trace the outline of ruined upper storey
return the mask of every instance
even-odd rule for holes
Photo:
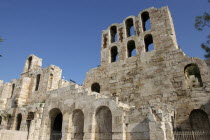
[[[125,19],[122,23],[118,24],[117,23],[113,24],[107,29],[102,32],[101,56],[101,65],[105,65],[114,62],[126,59],[135,55],[140,55],[149,51],[153,50],[157,51],[159,50],[174,49],[178,49],[174,27],[170,11],[169,11],[168,7],[165,7],[158,9],[152,7],[144,10],[140,12],[138,16],[130,16]]]
[[[20,79],[15,79],[8,83],[3,84],[2,80],[1,82],[0,80],[0,109],[7,107],[15,107],[25,105],[29,103],[36,102],[43,102],[45,99],[46,94],[42,94],[48,91],[60,88],[65,86],[69,86],[70,84],[69,82],[61,78],[62,71],[59,67],[52,65],[48,67],[44,68],[42,68],[42,59],[34,55],[29,55],[29,56],[26,60],[24,67],[23,72],[20,77]]]

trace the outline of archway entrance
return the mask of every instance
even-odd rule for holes
[[[22,119],[22,114],[20,112],[17,116],[16,121],[17,126],[16,124],[16,130],[20,130],[21,123]]]
[[[112,140],[112,116],[111,112],[109,108],[105,106],[103,106],[99,108],[96,113],[96,128],[95,133],[96,131],[95,140]]]
[[[77,109],[77,111],[76,109],[73,113],[72,119],[73,125],[73,130],[74,136],[73,140],[83,140],[84,132],[84,115],[82,111],[82,110]]]
[[[210,126],[208,116],[205,111],[198,109],[196,109],[191,112],[189,117],[190,123],[192,130],[210,130]]]
[[[51,128],[51,136],[50,140],[61,140],[62,136],[62,128],[63,116],[60,110],[56,108],[54,110],[53,108],[50,112]]]

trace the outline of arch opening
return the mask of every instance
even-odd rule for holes
[[[185,66],[184,70],[186,79],[188,80],[188,84],[193,87],[202,87],[203,85],[201,76],[199,67],[195,64],[187,64],[189,65]]]
[[[20,130],[22,118],[22,114],[20,112],[17,116],[16,121],[16,130]]]
[[[207,113],[202,110],[198,109],[193,110],[190,114],[189,119],[192,130],[210,130],[209,118],[208,117]]]
[[[129,37],[135,35],[135,31],[134,26],[133,18],[130,18],[126,20],[126,27],[127,37]]]
[[[60,110],[56,108],[52,109],[50,112],[51,128],[51,139],[49,140],[61,140],[62,136],[62,128],[63,116]]]
[[[136,49],[135,42],[132,40],[128,42],[127,45],[127,56],[130,57],[137,55],[136,54]]]
[[[100,87],[99,83],[93,83],[91,86],[91,91],[95,92],[100,93]]]
[[[145,50],[146,52],[154,50],[154,47],[153,38],[151,34],[147,34],[149,35],[145,35],[144,40],[145,46]]]
[[[113,46],[111,49],[111,62],[115,62],[118,61],[118,50],[116,46]]]
[[[96,123],[95,136],[95,140],[112,140],[112,115],[111,111],[108,107],[104,106],[103,106],[99,108],[96,113]]]
[[[111,43],[117,42],[118,41],[117,28],[116,26],[112,26],[110,29],[111,39]]]
[[[151,29],[150,19],[149,12],[146,11],[141,14],[142,24],[143,31],[145,31]]]
[[[74,110],[73,113],[72,119],[73,125],[73,130],[74,140],[83,140],[84,132],[84,115],[82,111],[83,110],[76,109],[78,110]]]

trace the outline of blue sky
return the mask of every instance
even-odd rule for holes
[[[63,75],[67,81],[71,79],[82,85],[86,74],[91,68],[97,67],[100,63],[101,31],[108,28],[112,23],[120,23],[127,17],[131,15],[137,16],[140,11],[153,6],[154,7],[159,8],[168,5],[172,14],[178,43],[183,51],[188,55],[194,57],[199,57],[203,59],[204,51],[200,48],[200,44],[205,41],[208,31],[200,32],[194,28],[194,22],[195,16],[200,15],[205,11],[210,12],[210,4],[205,0],[121,0],[0,0],[0,36],[4,39],[4,43],[0,43],[0,54],[4,55],[0,59],[0,79],[9,82],[13,79],[18,79],[21,73],[22,73],[25,61],[30,54],[34,54],[43,59],[43,67],[47,67],[51,64],[58,66],[63,70]]]

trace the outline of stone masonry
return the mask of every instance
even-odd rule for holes
[[[138,16],[129,16],[120,24],[115,23],[102,32],[101,55],[101,65],[87,72],[83,85],[79,85],[71,81],[67,81],[61,78],[62,71],[59,67],[52,65],[46,68],[42,68],[42,59],[34,55],[30,55],[26,60],[23,72],[19,79],[15,79],[8,83],[4,83],[0,80],[0,130],[0,139],[9,140],[15,140],[19,139],[24,140],[85,140],[174,140],[174,136],[178,133],[187,132],[206,132],[210,131],[209,114],[210,116],[210,68],[206,62],[198,58],[189,57],[184,54],[177,44],[173,21],[168,7],[163,7],[159,9],[151,7],[140,12]]]

